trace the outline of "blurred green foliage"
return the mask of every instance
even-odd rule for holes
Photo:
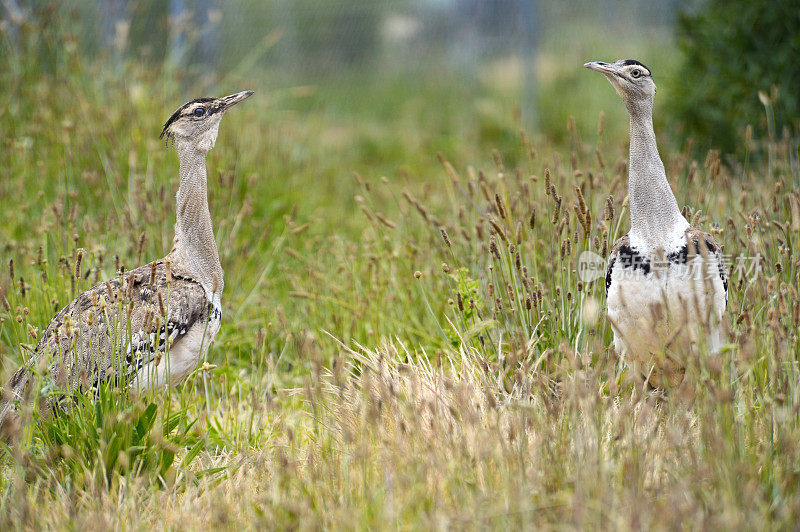
[[[768,113],[774,112],[775,131],[787,126],[797,135],[800,116],[800,60],[800,4],[795,0],[708,0],[693,10],[686,9],[680,14],[677,25],[677,40],[685,58],[680,75],[681,83],[675,85],[670,104],[677,120],[685,123],[685,134],[694,138],[698,149],[717,148],[730,152],[741,144],[746,126],[753,125],[757,132],[768,130],[771,125],[766,123]],[[766,114],[764,106],[771,107]]]

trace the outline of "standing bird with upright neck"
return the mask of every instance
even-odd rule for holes
[[[222,117],[230,107],[250,96],[253,91],[245,91],[220,98],[198,98],[180,107],[164,125],[161,137],[173,140],[180,164],[174,246],[166,257],[94,286],[74,299],[51,320],[31,357],[12,377],[3,391],[3,402],[0,406],[0,431],[10,433],[8,423],[17,419],[16,410],[19,402],[29,399],[35,382],[41,377],[46,381],[36,386],[44,390],[54,390],[39,397],[39,409],[44,414],[49,413],[66,394],[83,392],[111,379],[141,390],[153,390],[180,383],[194,370],[219,329],[221,314],[221,296],[224,284],[223,273],[214,236],[207,195],[206,155],[214,146]]]
[[[653,387],[682,382],[687,356],[704,346],[711,353],[718,351],[722,341],[721,326],[727,300],[727,277],[721,248],[711,235],[693,228],[681,213],[666,176],[664,165],[658,153],[652,119],[653,105],[656,88],[649,68],[637,61],[628,59],[609,63],[597,61],[586,63],[585,67],[604,74],[625,103],[630,117],[629,201],[631,224],[630,231],[616,242],[609,257],[606,275],[606,288],[608,315],[612,325],[615,347]]]

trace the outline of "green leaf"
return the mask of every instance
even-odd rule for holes
[[[152,428],[155,418],[157,407],[156,403],[150,403],[140,416],[136,425],[136,435],[137,441],[142,441]]]
[[[199,453],[204,447],[204,443],[202,440],[198,440],[195,444],[186,454],[183,458],[180,466],[184,468],[189,466]]]

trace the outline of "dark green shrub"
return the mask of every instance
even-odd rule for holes
[[[767,132],[765,107],[759,98],[759,91],[771,96],[776,132],[788,125],[797,134],[800,117],[800,6],[796,0],[706,0],[695,9],[686,9],[679,15],[677,32],[679,45],[684,55],[683,65],[671,96],[671,106],[675,117],[685,125],[685,135],[693,137],[698,148],[718,148],[731,153],[741,146],[745,128],[750,123],[758,134]]]

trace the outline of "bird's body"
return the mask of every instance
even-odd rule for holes
[[[655,88],[648,68],[635,60],[621,60],[611,64],[599,62],[587,63],[587,67],[604,74],[622,97],[630,114],[631,132],[629,174],[629,198],[631,225],[630,232],[616,242],[609,257],[606,278],[608,316],[612,324],[615,348],[654,386],[659,387],[666,381],[676,385],[682,378],[687,355],[701,346],[712,352],[718,350],[722,342],[721,325],[727,299],[727,281],[721,246],[710,235],[693,228],[680,212],[658,152],[652,122],[652,111]]]
[[[722,261],[721,250],[709,235],[690,229],[661,253],[644,244],[632,245],[630,236],[626,235],[617,242],[609,258],[606,277],[608,316],[613,326],[615,349],[631,358],[639,370],[656,387],[662,386],[664,376],[673,385],[680,381],[684,366],[683,356],[691,351],[691,345],[703,342],[710,352],[716,352],[721,344],[720,324],[726,305],[727,282],[720,268]]]
[[[53,318],[42,335],[34,354],[12,377],[4,391],[4,402],[0,407],[0,430],[15,416],[17,403],[27,398],[35,381],[41,374],[39,408],[44,413],[48,413],[65,393],[86,391],[112,378],[138,389],[157,389],[178,384],[192,372],[204,355],[220,327],[223,274],[214,237],[208,205],[205,157],[215,142],[221,117],[229,107],[253,93],[246,91],[223,98],[202,98],[185,104],[169,119],[161,135],[173,139],[180,162],[180,182],[178,194],[174,246],[166,257],[117,276],[93,287],[78,296]]]
[[[166,372],[169,367],[171,384],[176,384],[184,379],[196,365],[198,357],[202,356],[219,328],[221,310],[210,301],[202,286],[186,273],[171,269],[169,284],[167,280],[166,259],[155,262],[155,269],[148,265],[94,286],[73,300],[54,317],[42,335],[34,356],[11,378],[11,389],[23,388],[34,373],[42,355],[64,353],[68,356],[52,356],[47,370],[55,385],[63,389],[89,389],[113,376],[119,376],[138,388],[161,387],[166,384]],[[194,346],[194,339],[205,331],[205,347]],[[165,344],[168,338],[171,344],[168,352]]]

